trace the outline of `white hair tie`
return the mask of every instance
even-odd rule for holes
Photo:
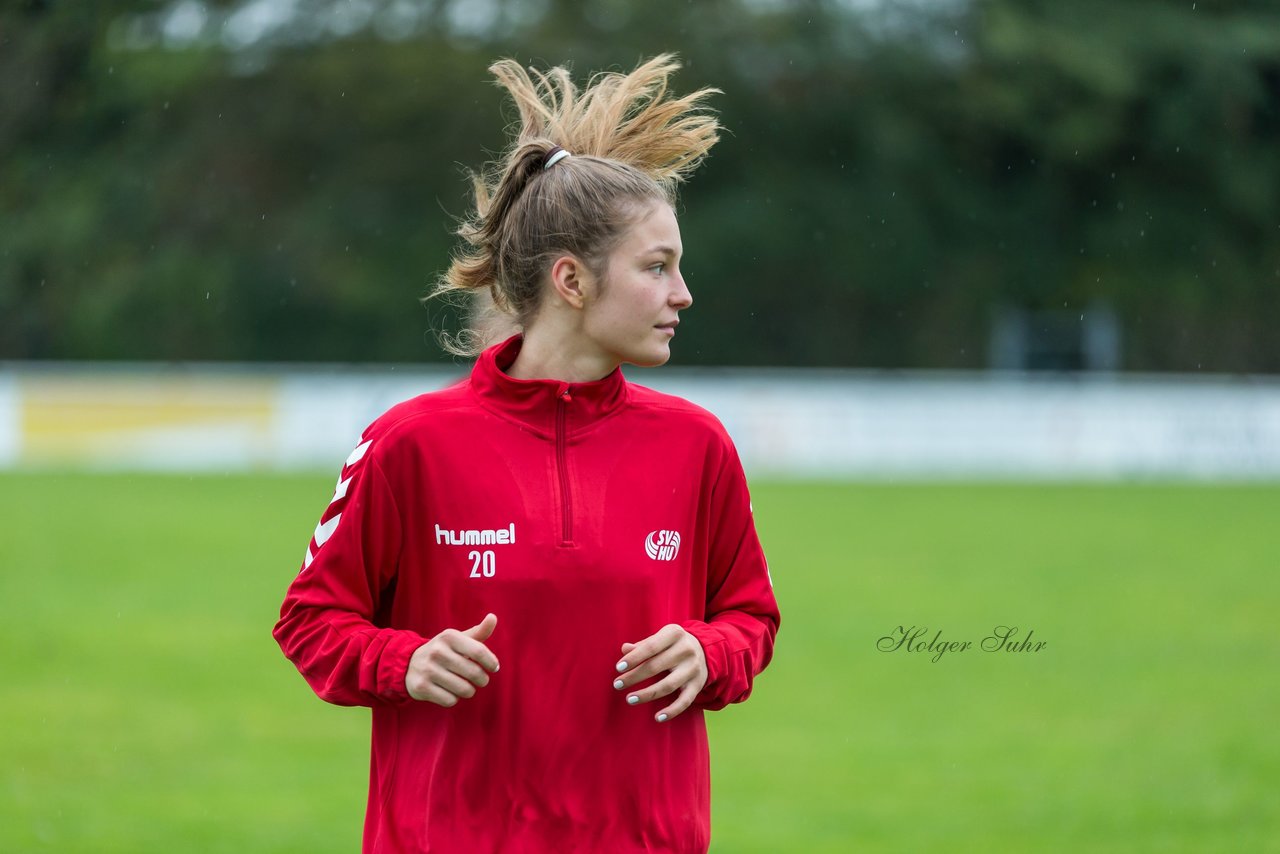
[[[555,146],[547,156],[544,165],[544,170],[549,169],[561,160],[570,156],[571,153],[559,146]]]

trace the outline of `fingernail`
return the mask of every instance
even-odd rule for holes
[[[498,672],[500,668],[500,664],[495,664],[494,673]]]
[[[613,683],[613,687],[617,690],[621,690],[624,686],[623,680],[619,679]]]
[[[627,702],[632,705],[633,705],[639,702],[639,698],[638,695],[631,695],[627,697]]]
[[[628,667],[628,663],[624,660],[619,662],[616,666],[617,672],[624,672]]]
[[[661,723],[661,722],[665,722],[669,717],[664,713],[657,716],[657,721]]]

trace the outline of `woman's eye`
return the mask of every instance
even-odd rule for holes
[[[665,263],[659,263],[651,266],[648,270],[660,273],[665,267]]]

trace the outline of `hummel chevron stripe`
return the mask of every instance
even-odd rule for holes
[[[345,465],[349,466],[360,460],[368,449],[371,443],[371,439],[362,443],[355,448],[347,459]]]
[[[342,514],[340,513],[335,515],[327,521],[319,523],[315,529],[314,538],[317,548],[323,545],[331,536],[337,527]]]

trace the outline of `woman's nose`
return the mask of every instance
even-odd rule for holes
[[[693,300],[692,295],[682,275],[676,277],[676,285],[669,299],[669,304],[676,308],[681,309],[687,308],[692,305]]]

